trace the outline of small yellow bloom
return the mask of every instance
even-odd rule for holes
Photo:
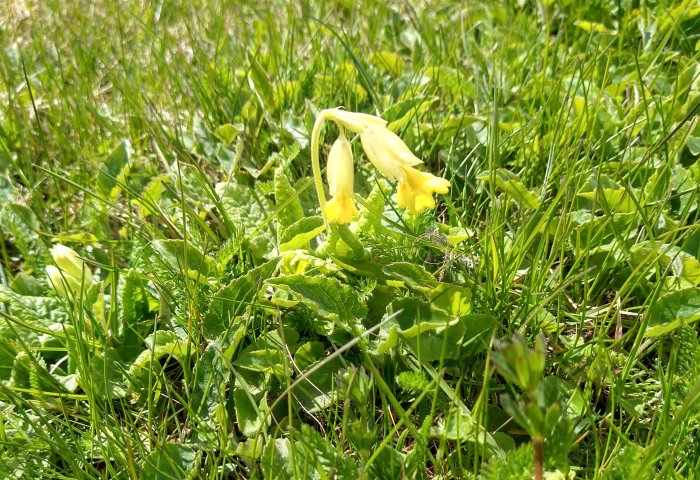
[[[74,250],[63,245],[58,244],[51,248],[50,252],[56,265],[50,265],[46,267],[46,271],[49,281],[56,293],[65,298],[74,297],[78,295],[82,290],[86,290],[94,282],[92,274],[87,266]]]
[[[433,195],[435,193],[446,194],[451,186],[449,181],[426,172],[421,172],[410,166],[402,166],[404,177],[403,181],[399,181],[397,195],[397,201],[400,208],[407,208],[418,213],[428,209],[435,208],[436,204]]]
[[[330,193],[333,198],[325,204],[324,212],[331,223],[344,224],[348,223],[359,214],[354,201],[354,167],[351,147],[342,130],[340,136],[333,145],[329,153],[326,172]]]
[[[435,207],[434,193],[446,194],[451,186],[449,181],[426,172],[422,172],[412,167],[423,162],[415,156],[401,139],[395,134],[383,126],[369,126],[360,136],[363,147],[368,157],[375,167],[386,176],[398,181],[397,201],[400,207],[409,209],[417,213]]]

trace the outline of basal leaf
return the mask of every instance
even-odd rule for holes
[[[329,277],[298,275],[291,275],[268,280],[266,284],[288,292],[305,305],[315,314],[314,327],[318,333],[329,335],[338,327],[349,329],[360,321],[367,314],[367,307],[361,302],[353,289],[337,280]]]
[[[441,359],[459,359],[461,345],[466,329],[461,320],[457,317],[446,314],[444,311],[432,308],[430,304],[414,298],[395,301],[390,305],[389,309],[397,314],[388,329],[389,333],[388,338],[392,338],[397,332],[409,346],[415,355],[423,361],[432,361]],[[387,346],[380,346],[380,350],[385,350]],[[395,333],[391,332],[396,327]]]
[[[280,244],[279,248],[280,252],[284,252],[292,250],[303,249],[308,249],[310,241],[325,230],[325,226],[322,218],[317,216],[303,218],[286,228],[283,232],[280,238]]]
[[[274,273],[278,265],[279,260],[272,260],[246,273],[218,291],[214,296],[209,309],[203,321],[203,329],[205,337],[211,341],[229,328],[235,317],[240,315],[253,300],[265,281]]]
[[[149,312],[149,295],[145,287],[145,283],[134,269],[130,269],[124,277],[120,289],[121,308],[120,313],[120,322],[125,330],[133,327],[135,323],[143,319]]]
[[[454,407],[449,410],[444,418],[439,421],[437,426],[431,429],[431,436],[441,438],[445,440],[452,440],[477,442],[477,424],[469,413],[458,407]]]
[[[269,199],[264,196],[255,188],[234,179],[230,181],[217,184],[216,191],[219,196],[222,205],[234,225],[239,229],[244,240],[244,244],[248,246],[252,254],[257,258],[269,258],[275,255],[275,247],[276,235],[273,222],[270,221],[275,210]]]
[[[388,277],[398,280],[404,283],[409,287],[416,289],[423,287],[435,285],[436,282],[432,275],[423,267],[414,263],[406,262],[394,262],[383,267],[382,270]]]
[[[143,467],[140,473],[141,478],[145,480],[176,480],[187,478],[195,467],[195,462],[197,458],[197,454],[192,446],[179,443],[164,443],[158,447],[147,456],[144,461]]]
[[[463,286],[446,283],[441,282],[431,289],[428,296],[433,307],[444,311],[448,314],[454,316],[463,316],[471,313],[471,299],[472,293],[470,288]]]
[[[268,415],[267,394],[254,395],[237,386],[233,393],[237,424],[240,431],[247,437],[255,437],[262,427],[270,422],[270,416]],[[267,422],[264,421],[267,415]]]
[[[218,405],[225,405],[230,373],[230,369],[218,345],[214,343],[209,345],[203,354],[199,357],[194,370],[194,378],[190,396],[189,410],[198,418],[207,419],[214,415],[215,409]]]
[[[274,179],[274,183],[275,201],[277,209],[277,217],[282,227],[287,227],[304,218],[304,212],[297,190],[292,186],[281,167],[275,170]]]

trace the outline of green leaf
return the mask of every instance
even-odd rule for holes
[[[432,308],[430,304],[413,298],[393,301],[388,310],[398,312],[388,329],[388,337],[386,341],[390,341],[398,333],[411,348],[414,354],[422,361],[432,361],[442,359],[458,359],[460,354],[460,345],[466,329],[463,323],[458,317],[447,315],[444,311]],[[384,351],[391,346],[380,344],[379,350]],[[392,328],[397,328],[393,333]]]
[[[284,168],[280,167],[275,170],[274,177],[274,185],[275,201],[277,208],[277,217],[282,227],[287,227],[304,218],[304,211],[297,190],[292,186],[284,172]]]
[[[289,438],[278,438],[273,441],[269,441],[265,446],[261,460],[261,466],[263,473],[265,479],[285,480],[294,478],[287,469],[291,470],[291,463],[290,459],[291,451],[291,446]]]
[[[202,420],[212,418],[218,405],[225,405],[230,373],[230,368],[221,351],[219,345],[213,343],[208,346],[196,363],[194,371],[194,378],[190,398],[189,410]]]
[[[629,261],[634,266],[647,265],[651,262],[659,262],[659,267],[662,273],[668,270],[675,276],[684,279],[694,286],[700,285],[700,262],[693,256],[683,251],[678,247],[666,244],[662,244],[651,242],[645,242],[635,245],[630,248],[631,255]]]
[[[423,267],[414,263],[404,262],[397,262],[386,265],[381,270],[389,277],[401,281],[411,288],[420,289],[421,287],[432,286],[437,283],[431,274]]]
[[[251,86],[254,91],[258,96],[263,106],[274,109],[276,106],[276,98],[275,93],[267,73],[254,57],[249,56],[249,60],[250,66],[248,79]]]
[[[634,202],[631,195],[625,189],[619,188],[598,188],[597,190],[588,192],[580,192],[576,195],[591,201],[594,208],[602,209],[605,213],[609,211],[617,213],[633,213],[638,211],[637,207]],[[639,198],[638,192],[636,197]]]
[[[240,124],[233,125],[235,124],[226,123],[217,127],[214,133],[216,137],[220,140],[226,145],[231,145],[238,136],[238,135],[244,131],[244,126]]]
[[[458,407],[453,407],[447,413],[444,419],[439,421],[438,425],[431,429],[431,436],[440,438],[444,440],[452,440],[477,442],[477,432],[476,423],[469,413]]]
[[[270,423],[271,419],[268,413],[267,398],[267,394],[254,395],[241,387],[236,386],[233,393],[237,424],[240,431],[247,437],[255,437],[263,426]],[[264,421],[267,415],[267,422]]]
[[[149,295],[146,289],[146,283],[138,274],[134,269],[130,269],[123,278],[123,282],[120,286],[120,293],[119,297],[121,300],[120,321],[124,330],[131,329],[135,326],[135,324],[147,316],[150,310],[149,305]]]
[[[308,249],[310,241],[325,230],[325,225],[322,218],[317,216],[313,216],[301,219],[284,230],[280,238],[280,244],[279,248],[280,252],[301,249]]]
[[[487,173],[481,175],[476,178],[489,183],[493,180],[496,186],[503,191],[522,208],[526,208],[535,209],[539,207],[541,202],[539,197],[527,189],[519,178],[514,173],[498,167],[493,174]]]
[[[369,61],[375,65],[375,66],[396,77],[400,76],[403,73],[404,67],[403,59],[393,52],[385,51],[380,51],[378,52],[373,52],[369,57]]]
[[[239,229],[245,244],[256,258],[269,258],[275,255],[275,246],[276,234],[273,224],[270,220],[275,210],[270,201],[253,187],[244,184],[233,179],[229,182],[224,182],[216,185],[216,191],[221,201],[222,206],[235,226]]]
[[[386,204],[385,193],[388,187],[387,182],[383,179],[377,179],[375,184],[360,210],[360,217],[358,221],[359,230],[365,232],[373,232],[378,235],[384,227],[382,225],[382,215]]]
[[[241,277],[237,278],[228,285],[220,289],[214,296],[203,322],[203,331],[206,339],[213,340],[233,325],[233,319],[241,314],[253,301],[262,286],[264,281],[273,275],[279,264],[279,260],[273,260],[251,270]]]
[[[309,142],[309,133],[306,126],[303,121],[303,119],[295,115],[290,111],[285,111],[282,116],[282,125],[284,129],[294,140],[298,145],[300,149],[305,149]]]
[[[97,185],[104,194],[109,195],[114,187],[117,185],[117,178],[126,165],[128,164],[132,149],[129,141],[125,140],[117,146],[113,152],[106,158],[97,176]]]
[[[466,330],[462,340],[461,349],[461,357],[465,358],[486,350],[490,343],[492,334],[497,323],[495,319],[489,315],[477,314],[470,314],[461,318],[463,324]]]
[[[322,359],[315,363],[308,366],[308,369],[316,368],[312,373],[304,373],[304,379],[294,388],[294,396],[304,408],[307,412],[317,412],[329,406],[333,401],[335,397],[335,385],[334,376],[340,369],[344,367],[344,363],[340,357],[335,357],[329,360]]]
[[[682,326],[697,322],[700,318],[700,288],[696,287],[692,287],[667,294],[651,305],[647,313],[649,321],[645,333],[645,337],[650,338],[654,338],[677,329]]]
[[[398,102],[383,114],[383,117],[389,119],[395,119],[389,123],[388,128],[393,131],[397,132],[405,127],[411,120],[415,121],[416,117],[429,109],[429,108],[440,100],[435,97],[421,97],[419,98],[412,98]]]
[[[145,480],[180,480],[184,478],[189,478],[195,466],[197,454],[192,446],[178,443],[164,443],[158,447],[145,458],[143,467],[140,473],[140,477]]]
[[[437,284],[434,288],[430,290],[428,296],[433,307],[444,311],[448,314],[454,316],[463,316],[471,313],[471,299],[472,293],[470,288],[462,286],[442,282]]]
[[[323,342],[313,341],[312,342],[308,342],[299,347],[294,358],[295,364],[300,370],[304,370],[311,365],[315,363],[323,357],[325,352],[325,348]]]
[[[320,334],[329,335],[339,327],[351,331],[367,313],[367,307],[361,302],[353,289],[333,278],[323,277],[312,277],[304,275],[291,275],[268,280],[267,284],[281,290],[286,291],[313,311],[316,315],[313,328]]]

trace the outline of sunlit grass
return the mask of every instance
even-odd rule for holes
[[[584,2],[379,4],[252,2],[39,2],[10,0],[0,17],[0,478],[533,478],[541,470],[575,478],[696,478],[700,465],[698,438],[700,258],[699,204],[700,12],[693,2]],[[446,177],[452,185],[433,210],[417,215],[397,207],[396,186],[376,176],[358,138],[351,138],[359,219],[326,229],[312,182],[311,130],[319,111],[336,106],[383,117],[432,174]],[[73,283],[58,295],[46,276],[53,244],[70,245],[87,263],[96,282]],[[337,132],[330,126],[320,138],[322,167]]]

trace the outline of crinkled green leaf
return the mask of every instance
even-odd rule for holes
[[[303,275],[292,275],[271,279],[265,282],[269,285],[288,292],[294,297],[312,310],[316,315],[314,322],[314,327],[317,332],[329,336],[338,326],[348,329],[359,322],[367,314],[367,308],[359,299],[356,292],[348,286],[333,278],[318,276],[314,277]]]
[[[275,244],[276,238],[274,223],[270,221],[275,210],[271,202],[255,188],[233,179],[216,185],[216,191],[219,196],[222,205],[235,227],[240,230],[239,234],[243,236],[244,244],[248,246],[252,254],[257,258],[271,258],[276,252]]]
[[[683,251],[678,247],[666,244],[656,244],[652,242],[645,242],[632,246],[630,250],[631,254],[629,261],[634,265],[647,265],[651,262],[658,262],[662,271],[669,271],[672,275],[684,279],[694,286],[700,285],[700,261],[693,256]]]
[[[203,325],[204,336],[211,341],[217,337],[231,326],[234,318],[242,314],[248,305],[252,304],[255,297],[265,281],[272,276],[279,264],[279,260],[273,260],[251,270],[244,275],[234,280],[228,285],[217,291],[204,318]]]
[[[385,329],[387,333],[385,343],[399,334],[410,347],[414,354],[423,361],[432,361],[441,359],[459,359],[461,345],[466,329],[459,317],[448,315],[444,311],[432,308],[430,304],[414,298],[393,301],[389,309],[397,314]],[[379,344],[379,350],[383,351],[390,348],[390,344]]]
[[[333,401],[336,393],[335,389],[334,375],[345,365],[340,357],[335,357],[329,360],[322,359],[315,363],[308,366],[307,370],[314,369],[312,372],[303,374],[304,378],[294,389],[294,396],[301,405],[309,412],[317,412],[329,406]]]
[[[229,362],[224,357],[219,345],[213,343],[208,346],[195,364],[193,385],[190,394],[190,409],[198,418],[207,419],[214,415],[216,407],[220,405],[225,405],[230,373]]]
[[[453,316],[463,316],[471,313],[471,299],[472,293],[470,288],[468,287],[441,282],[429,291],[428,296],[433,307],[434,308],[440,309]]]
[[[431,274],[420,265],[408,262],[394,262],[383,267],[382,270],[387,276],[405,283],[409,287],[416,289],[423,287],[435,285],[437,283]]]
[[[476,423],[469,413],[458,407],[453,407],[447,413],[444,419],[439,420],[437,426],[431,429],[431,436],[440,438],[444,440],[453,440],[475,442],[477,441],[477,428]]]
[[[137,322],[143,319],[149,312],[149,295],[145,288],[146,283],[138,274],[135,270],[131,269],[123,277],[123,281],[120,286],[120,297],[121,301],[120,320],[124,329],[131,328]]]
[[[283,168],[281,166],[275,170],[274,179],[274,183],[275,201],[277,209],[277,217],[282,227],[287,227],[304,218],[304,212],[297,190],[292,186],[284,172]]]

